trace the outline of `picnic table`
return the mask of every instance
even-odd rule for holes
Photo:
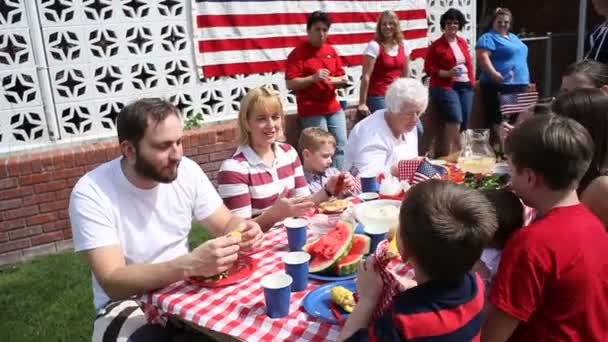
[[[248,255],[257,261],[257,268],[249,278],[237,284],[219,288],[204,288],[185,281],[181,281],[164,288],[148,293],[140,298],[148,319],[153,322],[161,322],[168,316],[176,317],[188,324],[230,335],[246,341],[336,341],[339,334],[340,326],[322,321],[308,314],[301,305],[307,293],[325,283],[310,280],[306,291],[292,293],[291,298],[289,316],[278,319],[271,319],[266,314],[263,290],[260,283],[263,276],[284,270],[282,256],[288,252],[287,235],[284,228],[278,227],[267,232],[260,248]],[[412,267],[396,259],[387,267],[398,276],[406,276]],[[313,234],[309,231],[309,237]]]

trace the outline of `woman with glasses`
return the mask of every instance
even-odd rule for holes
[[[466,23],[464,16],[458,9],[449,9],[440,17],[440,24],[444,34],[430,45],[425,61],[424,70],[430,77],[430,97],[439,111],[440,128],[437,133],[439,144],[434,154],[441,156],[448,155],[461,149],[459,132],[467,128],[469,114],[471,110],[473,95],[473,87],[475,79],[472,60],[466,40],[458,35]]]
[[[388,167],[395,164],[400,160],[416,158],[418,154],[418,140],[416,125],[420,114],[426,109],[428,101],[428,90],[420,81],[408,78],[398,78],[388,88],[386,94],[387,109],[378,110],[355,125],[350,133],[346,149],[345,162],[346,170],[350,170],[352,174],[363,178],[375,177]]]
[[[492,18],[492,29],[479,38],[476,45],[476,55],[481,67],[480,87],[485,116],[486,126],[492,128],[495,137],[502,118],[499,108],[498,94],[526,92],[529,84],[529,71],[527,62],[528,48],[516,35],[510,32],[513,16],[507,8],[497,8]]]

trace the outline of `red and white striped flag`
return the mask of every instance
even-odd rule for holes
[[[374,38],[376,23],[380,13],[385,10],[394,10],[399,17],[406,44],[412,50],[411,59],[424,57],[428,45],[426,0],[377,1],[239,1],[197,0],[193,3],[195,15],[194,35],[197,64],[200,68],[201,76],[208,77],[269,72],[284,70],[286,57],[292,49],[306,39],[306,21],[309,14],[317,10],[325,11],[329,14],[332,24],[329,32],[328,43],[334,46],[341,57],[345,66],[361,64],[363,51],[367,43]]]
[[[538,92],[534,91],[529,91],[531,92],[527,92],[508,94],[503,94],[499,95],[500,105],[500,110],[502,115],[510,115],[519,113],[527,111],[531,107],[537,104],[539,96]]]

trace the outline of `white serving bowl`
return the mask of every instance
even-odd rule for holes
[[[399,216],[398,214],[393,217],[385,217],[383,218],[370,216],[369,214],[383,207],[389,206],[393,206],[400,210],[401,202],[402,201],[383,199],[360,203],[355,206],[354,211],[355,217],[364,227],[365,232],[373,234],[387,233],[391,227],[396,228],[398,225]]]

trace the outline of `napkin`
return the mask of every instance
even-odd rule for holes
[[[393,301],[393,297],[401,291],[400,283],[387,268],[387,267],[393,256],[388,253],[389,247],[389,243],[387,240],[383,240],[378,244],[375,255],[376,269],[379,273],[383,283],[383,289],[375,310],[372,317],[375,320],[379,319],[385,312],[389,310]]]

